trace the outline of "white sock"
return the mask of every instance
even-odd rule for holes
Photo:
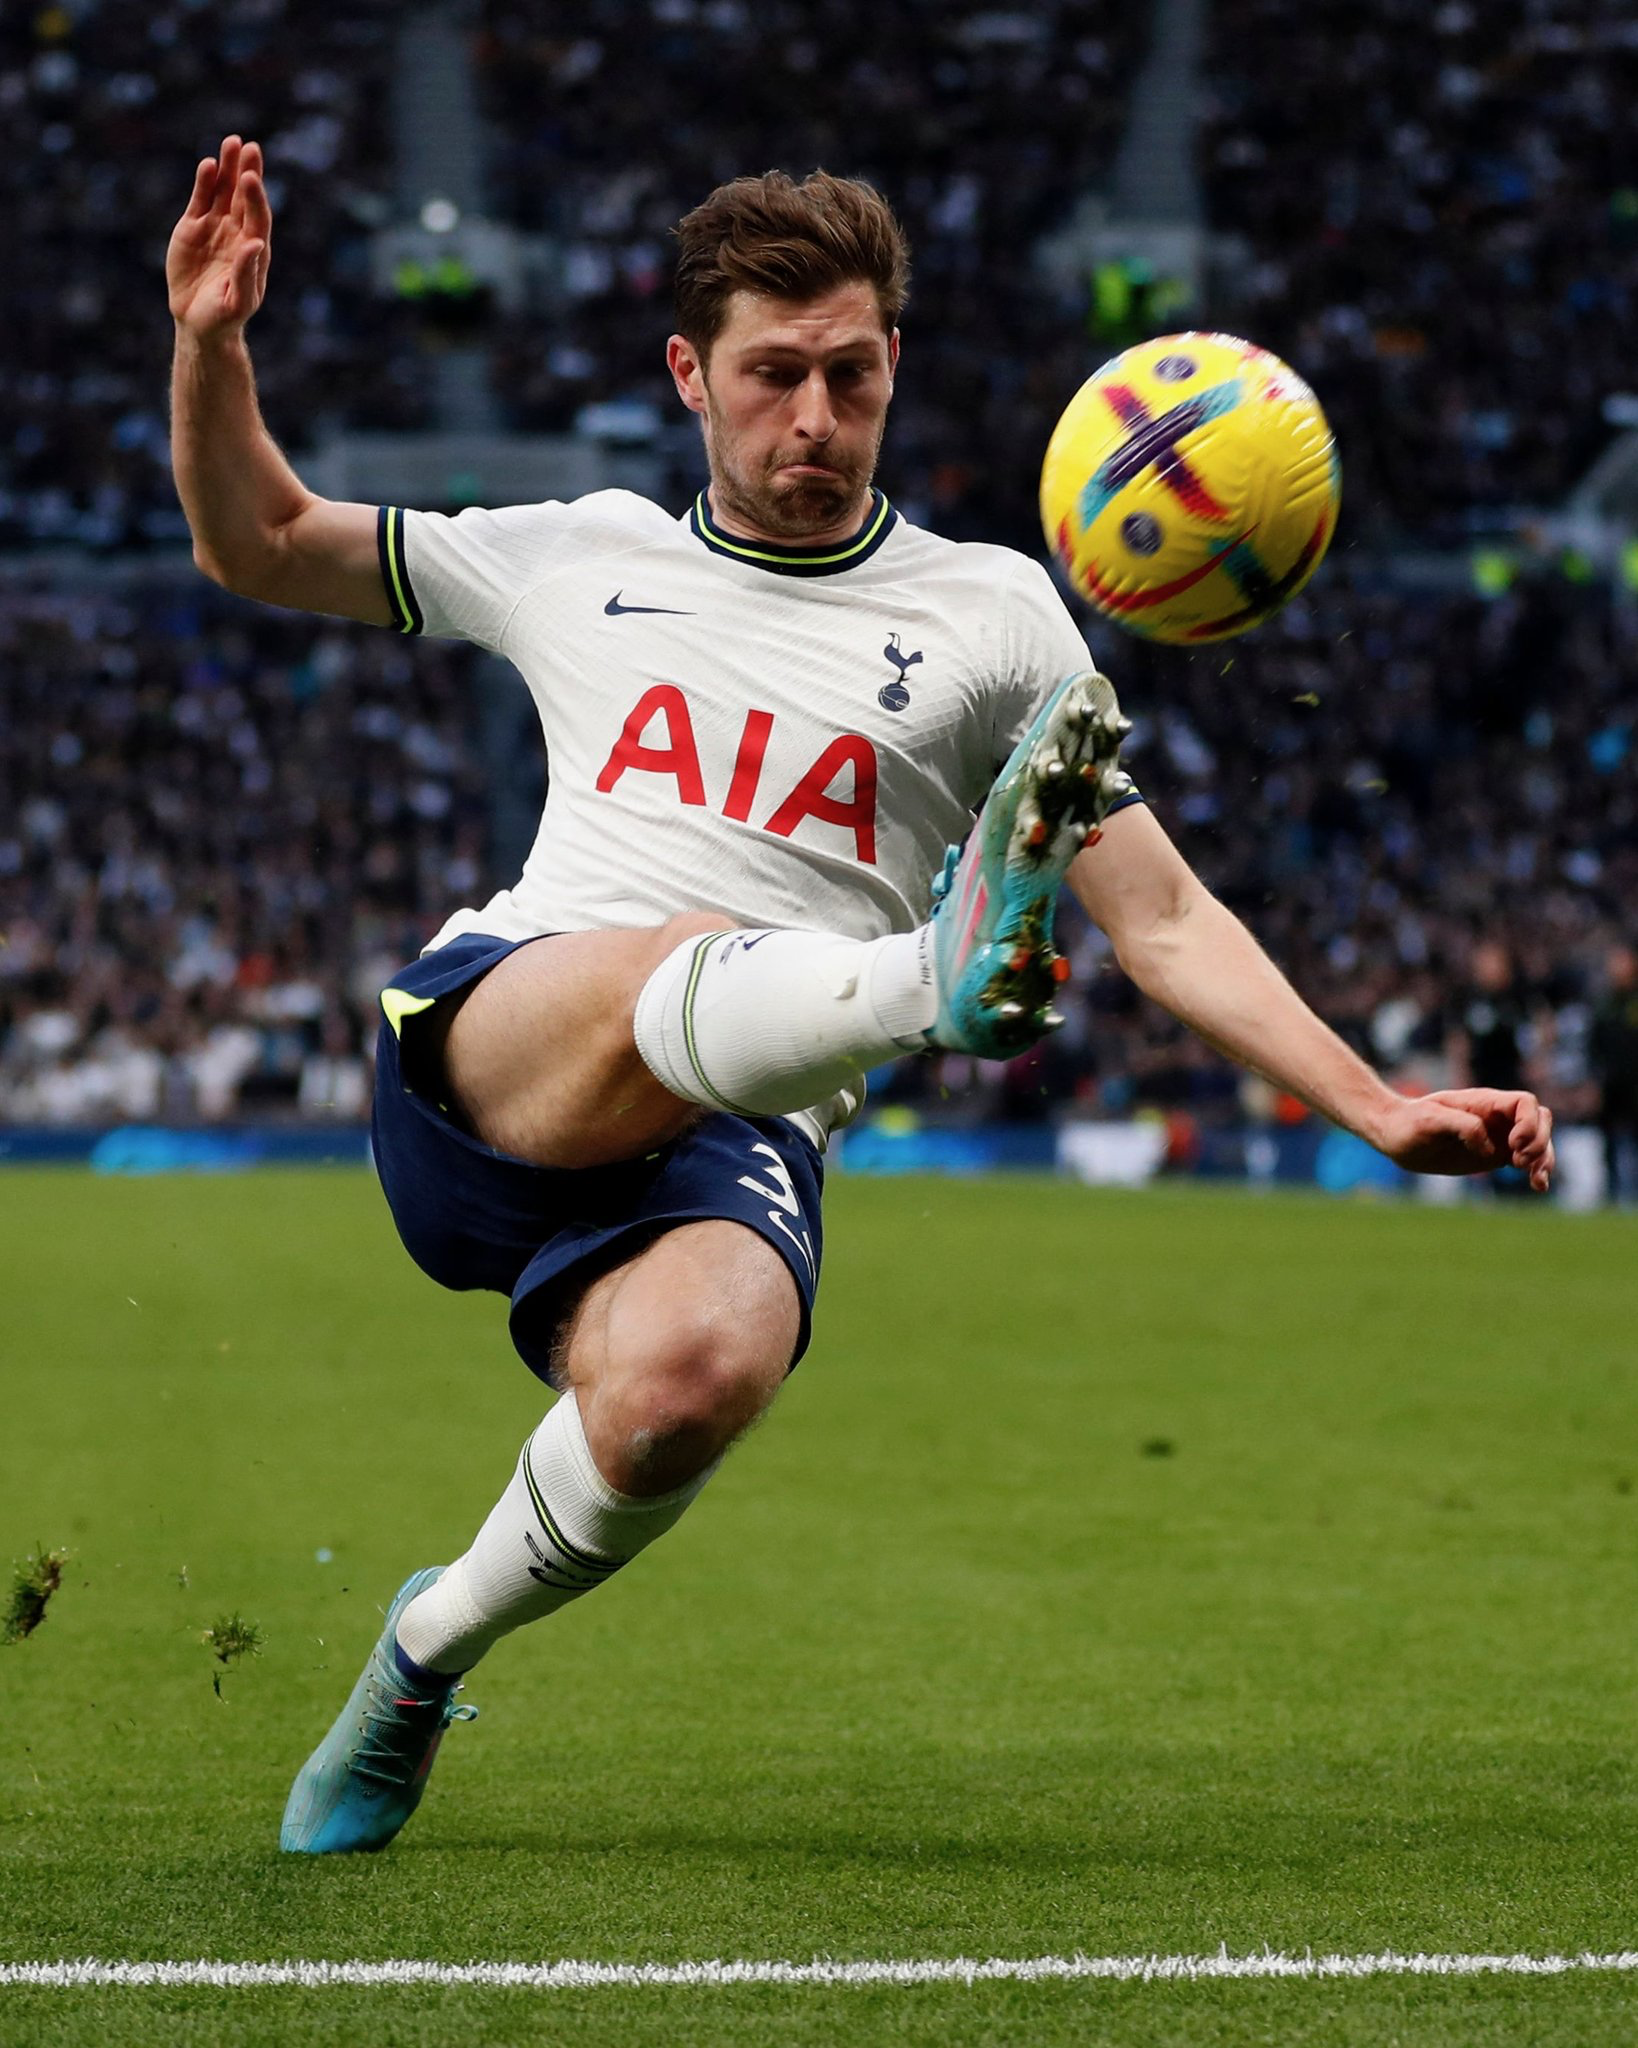
[[[929,927],[870,941],[799,931],[737,931],[684,941],[652,974],[637,998],[634,1037],[641,1058],[663,1085],[686,1101],[753,1114],[781,1114],[809,1106],[844,1088],[856,1088],[864,1071],[923,1044],[937,1011]]]
[[[674,1524],[709,1479],[719,1460],[681,1488],[657,1498],[632,1498],[610,1487],[595,1466],[572,1393],[560,1399],[525,1445],[511,1482],[466,1553],[408,1605],[398,1623],[397,1641],[402,1653],[422,1668],[453,1675],[469,1668],[502,1636],[557,1609],[598,1586]]]

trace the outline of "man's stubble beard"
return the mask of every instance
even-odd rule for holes
[[[802,477],[776,482],[774,474],[781,464],[828,459],[822,450],[815,456],[799,450],[781,451],[754,469],[740,461],[734,438],[725,428],[708,396],[705,439],[713,494],[718,510],[774,537],[797,542],[839,524],[853,507],[863,516],[885,431],[885,413],[870,448],[847,465],[837,464],[832,478]]]

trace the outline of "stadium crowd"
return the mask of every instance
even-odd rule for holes
[[[428,423],[413,320],[366,289],[367,235],[387,220],[390,161],[382,117],[396,9],[389,0],[52,0],[0,9],[0,245],[7,309],[0,364],[0,549],[67,545],[99,552],[175,544],[187,536],[171,483],[165,409],[170,338],[162,286],[165,247],[197,160],[236,127],[264,141],[278,226],[278,282],[258,322],[258,371],[264,410],[278,435],[306,447],[336,424],[412,427]]]
[[[1375,0],[1239,0],[1209,10],[1213,34],[1200,159],[1213,226],[1244,238],[1250,258],[1240,269],[1234,318],[1294,363],[1323,394],[1346,457],[1351,532],[1380,541],[1413,534],[1450,540],[1559,500],[1611,438],[1610,400],[1638,398],[1629,338],[1638,309],[1638,161],[1631,144],[1632,107],[1638,94],[1638,16],[1616,0]]]
[[[747,6],[744,0],[649,0],[634,66],[632,10],[623,0],[483,1],[468,11],[495,144],[490,210],[509,226],[550,237],[557,254],[550,303],[488,323],[491,381],[506,424],[541,431],[571,428],[588,404],[670,418],[662,348],[669,325],[669,226],[721,177],[777,159],[873,174],[906,213],[917,251],[917,315],[927,336],[915,394],[901,409],[901,487],[914,508],[953,533],[1030,530],[1030,479],[996,453],[1042,440],[1055,399],[1084,373],[1082,337],[1033,287],[1028,255],[1036,235],[1105,170],[1142,34],[1136,18],[1078,0],[1015,9],[916,0],[885,14],[856,0]],[[0,443],[0,549],[67,544],[107,552],[175,543],[186,536],[170,482],[163,407],[169,334],[157,290],[166,242],[197,158],[235,128],[263,142],[277,227],[274,285],[254,329],[260,398],[272,431],[298,455],[336,430],[432,426],[422,323],[415,305],[371,290],[369,237],[394,221],[385,112],[399,10],[388,0],[49,0],[0,13],[0,101],[10,146],[0,157],[0,238],[11,315],[0,348],[0,413],[18,424]],[[999,292],[1015,302],[1006,348],[995,348],[988,316]]]
[[[607,0],[484,0],[477,53],[504,217],[557,238],[567,253],[547,344],[535,312],[503,324],[496,340],[494,389],[513,424],[545,431],[570,426],[587,403],[617,404],[669,421],[676,405],[664,364],[671,225],[722,179],[779,165],[866,176],[890,196],[912,240],[914,283],[894,425],[894,495],[910,516],[956,539],[987,537],[1033,549],[1039,539],[1032,475],[1015,451],[1043,446],[1056,410],[1091,367],[1084,323],[1044,294],[1031,257],[1036,243],[1105,172],[1119,139],[1128,81],[1146,43],[1142,13],[1081,0],[902,0],[890,9],[856,0],[652,0],[640,68],[625,62],[631,11]],[[997,339],[996,308],[1006,307],[1004,339]]]
[[[367,1103],[364,1021],[388,972],[423,941],[429,907],[471,897],[483,868],[485,800],[469,729],[468,650],[433,643],[411,649],[385,635],[258,609],[221,596],[201,583],[0,589],[0,937],[0,1119],[67,1123],[291,1111],[359,1117]]]
[[[898,493],[907,511],[948,533],[1034,545],[1033,482],[1017,450],[1042,447],[1055,412],[1098,356],[1085,305],[1058,299],[1032,266],[1036,240],[1106,173],[1148,27],[1143,13],[1066,0],[1030,5],[703,0],[471,0],[472,50],[493,149],[491,211],[557,251],[550,303],[493,319],[486,335],[494,394],[511,426],[559,430],[611,404],[633,422],[671,417],[662,364],[670,224],[720,177],[777,160],[873,176],[905,215],[917,260],[896,432]],[[1287,0],[1239,0],[1213,9],[1201,166],[1212,224],[1246,246],[1208,318],[1230,319],[1289,356],[1326,397],[1348,465],[1347,530],[1374,540],[1415,531],[1448,538],[1559,498],[1608,437],[1609,402],[1636,395],[1624,338],[1638,309],[1638,185],[1625,135],[1638,80],[1638,28],[1615,0],[1346,0],[1319,10]],[[417,310],[370,290],[369,236],[394,220],[385,111],[399,9],[383,0],[48,0],[0,12],[0,237],[10,313],[0,359],[0,548],[66,543],[102,551],[172,543],[182,536],[164,449],[165,325],[154,279],[194,159],[236,126],[264,141],[278,229],[275,285],[255,330],[263,407],[276,434],[299,454],[336,428],[432,425]]]

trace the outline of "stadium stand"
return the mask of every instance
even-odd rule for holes
[[[1638,866],[1638,771],[1628,684],[1638,652],[1638,604],[1548,577],[1519,583],[1502,599],[1399,590],[1350,573],[1344,558],[1282,616],[1242,642],[1187,655],[1106,637],[1099,644],[1140,718],[1128,758],[1162,818],[1206,880],[1249,924],[1322,1015],[1368,1057],[1407,1082],[1436,1087],[1466,1078],[1475,955],[1487,937],[1506,949],[1508,999],[1519,1010],[1526,1068],[1571,1118],[1592,1107],[1585,1038],[1609,949],[1630,932]],[[1086,927],[1075,953],[1081,1002],[1067,1030],[1041,1051],[1037,1080],[1009,1069],[983,1085],[989,1107],[1042,1114],[1066,1095],[1106,1115],[1151,1105],[1218,1120],[1269,1106],[1258,1085],[1234,1074],[1165,1014],[1139,1000]],[[939,1077],[911,1065],[897,1086],[935,1094]]]
[[[892,494],[909,516],[957,539],[983,538],[1038,548],[1032,465],[1016,451],[1043,447],[1058,406],[1087,370],[1083,309],[1055,304],[1030,264],[1034,243],[1107,168],[1119,136],[1126,88],[1144,42],[1140,14],[1075,0],[1021,6],[910,0],[886,10],[863,1],[654,0],[640,68],[623,64],[626,11],[598,0],[550,6],[484,0],[478,50],[499,200],[508,219],[556,238],[565,248],[564,291],[547,341],[535,315],[508,322],[497,340],[495,389],[513,425],[540,430],[569,425],[585,404],[625,400],[670,418],[675,404],[662,355],[669,322],[669,228],[721,179],[775,165],[868,177],[891,197],[912,238],[914,288],[905,320],[905,371],[894,406]]]
[[[1349,464],[1349,531],[1381,541],[1412,535],[1457,540],[1558,500],[1609,439],[1607,401],[1638,390],[1627,340],[1638,305],[1638,178],[1630,143],[1631,108],[1638,89],[1638,21],[1616,0],[1368,0],[1315,8],[1290,0],[1240,0],[1216,10],[1200,156],[1213,224],[1242,238],[1248,255],[1235,295],[1237,316],[1322,389]]]
[[[427,423],[412,317],[363,289],[366,236],[386,218],[382,101],[396,11],[387,0],[228,0],[206,7],[183,0],[73,0],[0,10],[0,108],[8,143],[0,155],[0,251],[7,283],[7,323],[0,345],[0,415],[15,423],[0,440],[0,549],[56,545],[111,552],[175,544],[187,536],[170,480],[164,404],[169,343],[162,286],[165,245],[197,161],[237,126],[265,141],[278,228],[278,285],[258,321],[258,368],[264,412],[279,437],[306,447],[330,425],[420,426]]]
[[[471,654],[437,642],[410,650],[388,637],[241,605],[198,581],[5,588],[0,599],[0,931],[0,1120],[78,1122],[131,1118],[220,1118],[242,1111],[359,1115],[364,1105],[362,1023],[386,974],[425,937],[427,906],[474,892],[483,853],[483,796],[468,735]]]

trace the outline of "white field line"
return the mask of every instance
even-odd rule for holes
[[[1224,1950],[1211,1954],[973,1958],[797,1962],[748,1960],[626,1964],[590,1961],[437,1963],[423,1960],[239,1962],[205,1961],[135,1962],[90,1959],[0,1964],[0,1988],[201,1988],[461,1986],[553,1990],[647,1987],[914,1985],[955,1982],[1100,1980],[1153,1982],[1224,1979],[1359,1979],[1406,1976],[1461,1977],[1494,1975],[1556,1977],[1577,1972],[1638,1972],[1638,1951],[1565,1955],[1412,1953],[1338,1954],[1259,1952],[1235,1957]]]

